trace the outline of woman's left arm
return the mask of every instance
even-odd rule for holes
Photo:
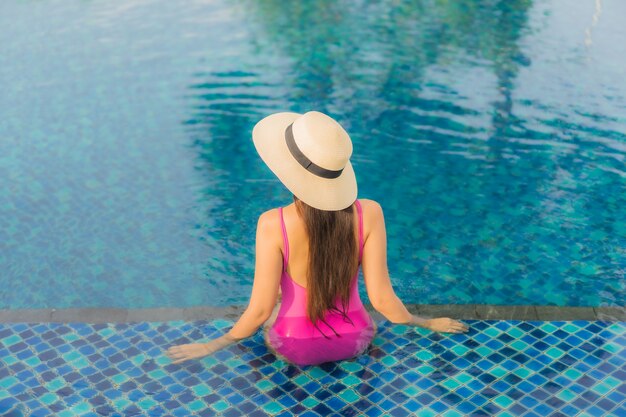
[[[249,304],[245,311],[228,333],[224,335],[205,343],[197,343],[174,346],[168,349],[167,354],[176,364],[191,359],[203,357],[227,346],[235,342],[253,335],[264,322],[269,318],[276,303],[282,268],[281,235],[277,232],[280,232],[278,210],[272,209],[262,214],[259,218],[257,225],[255,251],[255,272],[253,286]]]

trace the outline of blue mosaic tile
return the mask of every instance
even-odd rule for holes
[[[351,360],[317,366],[297,367],[278,359],[265,347],[261,333],[206,358],[175,365],[163,353],[172,344],[192,342],[223,333],[233,323],[223,320],[209,321],[111,324],[0,324],[0,415],[23,416],[125,416],[129,415],[172,416],[308,415],[385,416],[431,415],[454,416],[521,416],[622,415],[626,410],[626,323],[576,321],[542,322],[466,320],[471,330],[466,334],[443,334],[382,321],[377,335],[367,352]]]

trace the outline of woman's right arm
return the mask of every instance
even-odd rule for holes
[[[441,318],[427,319],[411,314],[395,293],[390,280],[387,265],[387,252],[386,231],[382,207],[376,201],[368,200],[367,207],[363,214],[367,216],[369,226],[369,233],[366,239],[363,251],[362,266],[367,292],[373,307],[392,323],[400,323],[414,325],[435,331],[450,332],[468,331],[466,325],[450,318]]]

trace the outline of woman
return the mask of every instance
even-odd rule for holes
[[[350,358],[360,354],[368,347],[376,331],[376,326],[362,304],[358,292],[358,267],[362,265],[366,289],[373,307],[391,322],[414,325],[440,332],[461,333],[469,330],[465,324],[449,318],[424,319],[410,314],[393,290],[387,269],[385,224],[381,206],[373,200],[357,200],[357,185],[355,175],[349,160],[352,153],[352,143],[347,133],[335,120],[319,112],[301,114],[282,112],[265,117],[255,126],[252,135],[255,146],[262,159],[294,196],[294,203],[262,214],[257,223],[255,275],[249,306],[227,334],[206,343],[195,343],[171,347],[167,352],[174,363],[205,356],[254,334],[263,323],[266,344],[278,357],[298,365],[310,365]],[[277,305],[281,290],[282,302]]]

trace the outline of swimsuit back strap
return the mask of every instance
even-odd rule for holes
[[[281,206],[279,209],[280,217],[282,232],[284,249],[283,264],[283,271],[286,271],[287,269],[289,254],[289,246],[287,234],[283,216],[283,209]]]
[[[362,259],[364,242],[363,239],[364,239],[363,234],[363,219],[362,208],[360,203],[357,198],[355,201],[359,218],[359,263],[360,265]]]

